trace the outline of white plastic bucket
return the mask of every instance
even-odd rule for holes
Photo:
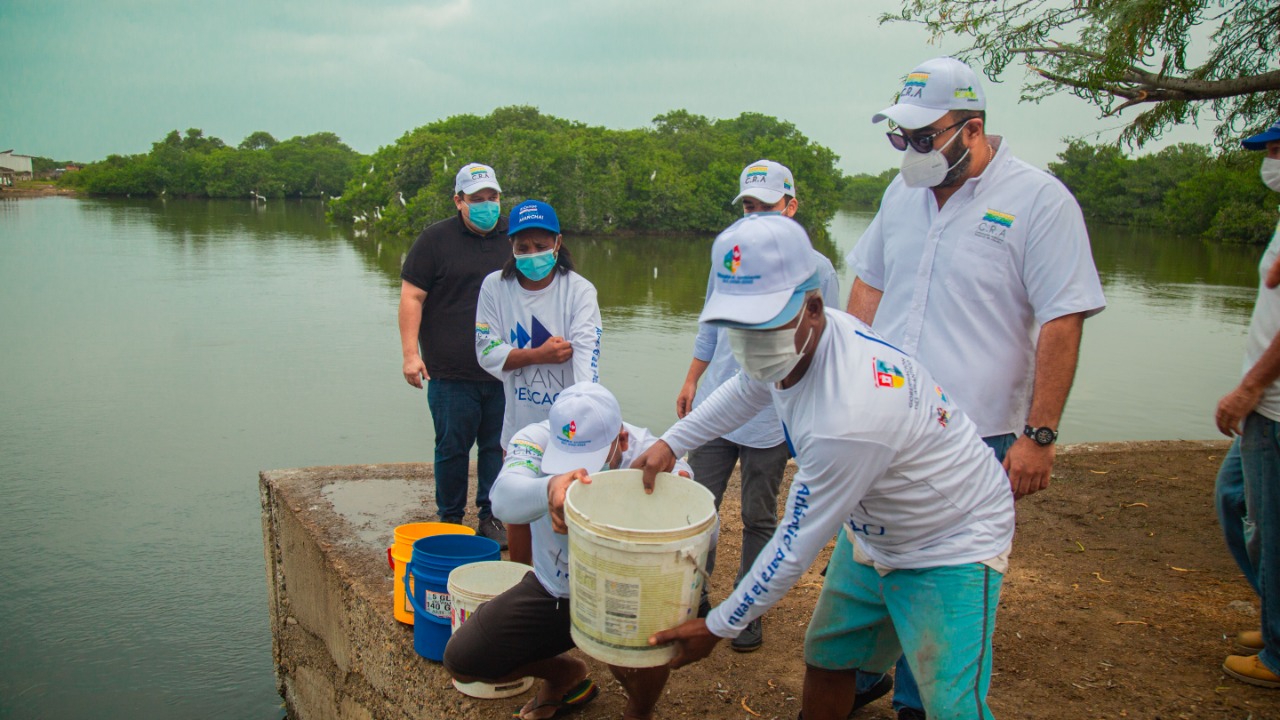
[[[600,661],[623,667],[653,667],[667,663],[676,654],[673,646],[649,647],[647,638],[655,632],[676,626],[694,616],[705,577],[705,563],[716,518],[713,493],[692,480],[673,474],[659,473],[652,495],[644,494],[640,470],[620,470],[592,473],[590,484],[574,483],[566,495],[565,514],[568,527],[572,638],[581,650]]]
[[[527,565],[505,561],[484,561],[460,566],[452,570],[448,576],[447,587],[451,600],[452,632],[456,632],[469,616],[483,603],[499,595],[517,584],[531,568]],[[523,693],[533,685],[534,677],[526,677],[518,680],[496,684],[480,682],[464,683],[453,681],[455,688],[468,696],[486,699],[497,699],[511,697]]]

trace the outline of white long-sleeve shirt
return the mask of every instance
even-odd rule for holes
[[[542,457],[553,436],[548,421],[542,421],[525,427],[516,434],[508,445],[504,467],[495,480],[490,492],[493,514],[505,522],[531,525],[534,573],[546,590],[555,597],[569,598],[568,555],[568,537],[554,532],[548,506],[548,486],[551,476],[542,473]],[[619,467],[628,468],[634,459],[658,440],[646,429],[623,422],[623,426],[629,436],[628,449],[622,453]],[[693,473],[686,462],[679,461],[673,472]]]
[[[491,274],[482,282],[476,314],[476,353],[480,366],[504,383],[506,405],[501,438],[504,448],[518,429],[547,418],[551,406],[561,390],[577,382],[599,382],[600,339],[602,335],[601,318],[594,285],[575,272],[564,274],[554,271],[554,281],[544,289],[533,291],[522,288],[515,276],[504,280],[499,271]],[[563,363],[530,365],[513,370],[502,370],[512,349],[539,348],[548,338],[560,336],[573,345],[572,357]]]
[[[662,436],[677,456],[744,423],[772,402],[782,422],[799,466],[789,492],[784,516],[773,537],[733,593],[706,618],[709,630],[720,637],[733,637],[783,596],[842,525],[869,559],[883,568],[912,569],[984,562],[1005,554],[1011,546],[1014,528],[1013,498],[1005,473],[968,418],[914,359],[893,347],[852,316],[828,308],[826,326],[805,376],[791,388],[781,389],[738,375]]]

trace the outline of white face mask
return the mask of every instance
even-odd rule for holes
[[[941,149],[935,147],[927,153],[920,153],[912,147],[908,146],[904,153],[904,158],[901,164],[900,173],[906,186],[914,188],[932,188],[942,183],[950,170],[964,160],[969,152],[968,148],[955,164],[949,165],[943,152],[961,135],[965,126],[961,125],[953,136]]]
[[[748,377],[760,382],[777,383],[786,378],[803,357],[803,353],[796,351],[794,341],[797,333],[787,330],[752,330],[729,328],[728,333],[732,354]],[[812,326],[801,348],[806,347],[813,333]]]
[[[1276,192],[1280,192],[1280,159],[1265,157],[1262,161],[1260,173],[1262,181],[1267,187]]]

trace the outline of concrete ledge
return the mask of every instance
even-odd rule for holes
[[[395,621],[392,614],[392,574],[385,556],[395,525],[434,518],[434,479],[429,464],[397,464],[389,465],[327,467],[261,472],[260,490],[274,660],[277,670],[277,687],[293,720],[358,720],[451,717],[464,714],[474,702],[455,691],[441,666],[423,659],[413,651],[412,628]]]

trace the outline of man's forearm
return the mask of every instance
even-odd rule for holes
[[[1057,430],[1076,371],[1084,321],[1084,313],[1077,313],[1054,319],[1042,325],[1037,346],[1033,395],[1026,423],[1035,427],[1050,427]]]
[[[860,320],[868,326],[872,326],[880,302],[883,296],[883,292],[872,287],[859,278],[855,278],[847,306],[847,312]]]
[[[418,338],[422,315],[422,304],[411,298],[402,297],[399,307],[398,321],[402,350],[402,356],[406,358],[419,354],[420,350],[418,342]]]

